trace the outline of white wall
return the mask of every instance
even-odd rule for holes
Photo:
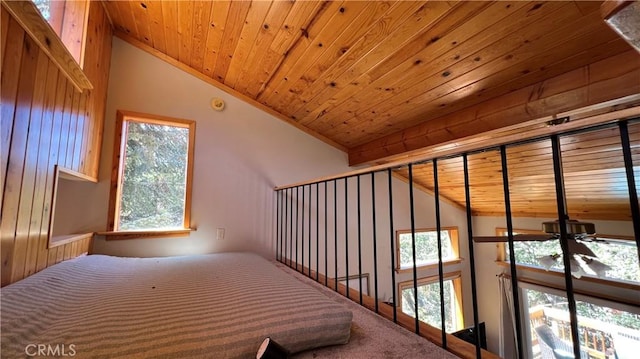
[[[95,203],[108,203],[108,199],[116,110],[126,110],[192,120],[196,121],[195,159],[193,188],[192,225],[198,229],[187,238],[155,239],[116,241],[94,240],[93,252],[126,256],[160,256],[242,250],[252,250],[265,255],[272,255],[274,187],[349,170],[346,154],[304,133],[276,118],[231,96],[220,90],[114,37],[99,179],[100,192]],[[209,104],[213,97],[225,99],[226,107],[222,112],[214,111]],[[219,241],[215,239],[216,228],[226,228],[225,240]],[[106,228],[107,211],[106,204],[102,209],[102,228]]]

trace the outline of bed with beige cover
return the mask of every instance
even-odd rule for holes
[[[98,255],[85,256],[64,262],[1,289],[1,353],[3,358],[26,357],[25,350],[35,351],[33,344],[63,347],[69,352],[72,347],[75,358],[153,357],[216,358],[254,358],[259,345],[268,336],[293,353],[328,345],[343,344],[349,340],[352,317],[351,311],[294,278],[258,255],[246,253],[217,254],[159,258],[126,258]]]

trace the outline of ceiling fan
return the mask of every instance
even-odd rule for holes
[[[590,242],[591,241],[599,241],[595,236],[595,227],[594,223],[582,222],[576,220],[566,219],[566,223],[569,248],[570,253],[584,255],[592,257],[598,257],[587,246],[582,243],[575,241],[577,240]],[[513,235],[513,241],[543,241],[556,240],[560,238],[560,226],[559,221],[542,222],[542,230],[545,234],[517,234]],[[479,243],[508,242],[508,236],[474,236],[473,241]]]
[[[574,277],[579,278],[586,273],[582,268],[583,266],[587,267],[599,276],[603,276],[611,267],[596,260],[597,256],[593,251],[582,242],[607,242],[596,238],[595,224],[591,223],[568,219],[565,221],[567,229],[568,250],[571,255],[571,272]],[[541,241],[558,240],[560,237],[560,224],[558,220],[542,223],[542,229],[545,234],[517,234],[513,235],[513,241]],[[556,263],[560,256],[559,254],[555,253],[554,254],[541,256],[537,258],[540,264],[548,270]],[[508,236],[474,236],[473,241],[479,243],[508,242]]]
[[[582,242],[605,242],[596,238],[595,224],[569,219],[562,167],[560,143],[556,136],[552,140],[552,147],[554,159],[554,176],[556,184],[556,193],[557,199],[563,208],[561,215],[564,219],[567,247],[570,264],[571,275],[578,278],[587,273],[582,269],[585,267],[592,271],[598,276],[605,276],[607,271],[612,269],[610,266],[597,260],[597,255]],[[560,220],[542,222],[542,234],[516,234],[512,236],[513,241],[545,241],[562,239]],[[547,270],[554,266],[562,256],[559,252],[536,257],[537,261]],[[499,242],[509,242],[509,236],[475,236],[471,239],[476,243]]]

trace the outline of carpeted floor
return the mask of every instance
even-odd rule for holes
[[[345,345],[335,346],[315,349],[296,354],[291,357],[296,359],[325,358],[350,358],[416,358],[453,359],[458,357],[421,337],[395,324],[348,299],[283,265],[276,263],[276,265],[299,280],[310,285],[331,299],[344,305],[352,311],[353,317],[350,342]]]

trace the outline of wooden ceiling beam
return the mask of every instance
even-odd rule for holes
[[[428,152],[437,148],[451,147],[459,151],[463,148],[480,148],[499,143],[506,143],[531,136],[533,130],[544,133],[547,121],[555,117],[571,116],[572,121],[582,118],[618,110],[640,104],[640,63],[637,52],[631,50],[515,91],[453,113],[369,142],[349,149],[349,162],[350,166],[366,164],[384,163],[404,158],[425,156]]]

